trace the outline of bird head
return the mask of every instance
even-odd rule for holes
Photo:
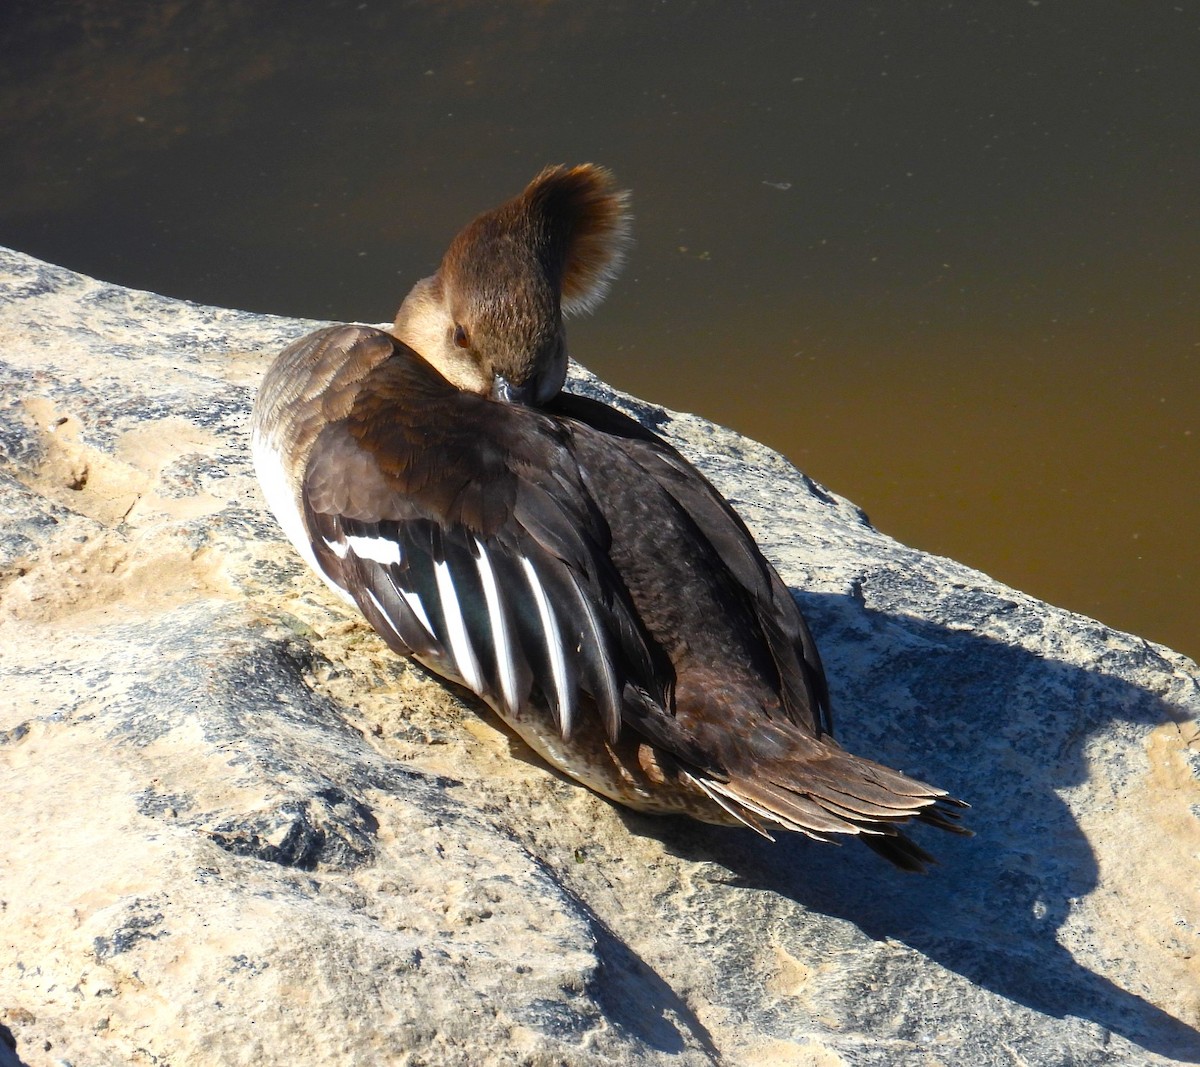
[[[621,264],[629,239],[628,193],[617,190],[611,173],[591,163],[573,167],[555,166],[542,171],[521,194],[478,216],[454,237],[435,275],[418,282],[399,309],[392,332],[461,389],[500,400],[537,405],[547,402],[562,388],[568,366],[563,316],[591,310],[601,300]]]

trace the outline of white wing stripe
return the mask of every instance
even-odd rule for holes
[[[435,572],[438,590],[446,622],[451,653],[463,682],[476,693],[482,695],[484,691],[482,673],[467,632],[461,608],[447,563],[443,560],[435,562]]]
[[[349,551],[349,546],[344,540],[338,539],[331,539],[327,537],[323,537],[322,539],[326,545],[338,559],[345,559]]]
[[[364,587],[364,591],[377,610],[381,619],[394,636],[403,643],[403,640],[387,611],[373,591],[368,587]]]
[[[403,598],[426,631],[432,640],[437,640],[432,627],[419,596],[415,593],[408,590],[397,588],[397,591]]]
[[[573,716],[573,703],[568,692],[566,663],[562,639],[551,604],[532,564],[526,557],[520,558],[535,599],[542,627],[546,637],[560,720],[560,728],[564,735],[570,732]]]
[[[485,595],[503,699],[508,712],[515,714],[518,710],[518,687],[511,639],[500,599],[499,589],[491,563],[484,545],[475,537],[474,542],[478,552],[476,560]]]
[[[620,708],[620,698],[610,659],[605,652],[605,644],[602,636],[603,630],[592,603],[586,592],[578,588],[578,583],[576,583],[580,602],[585,611],[592,641],[595,643],[603,677],[601,681],[605,692],[595,694],[596,698],[603,701],[606,708]]]
[[[400,544],[395,540],[379,537],[366,537],[359,535],[348,535],[345,543],[359,558],[373,561],[385,566],[400,564],[402,557]],[[345,554],[344,548],[341,555]]]

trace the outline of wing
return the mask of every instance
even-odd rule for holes
[[[555,413],[578,421],[625,442],[624,452],[672,497],[697,532],[711,544],[740,588],[740,593],[758,626],[776,667],[784,709],[791,720],[818,735],[832,733],[832,720],[826,679],[816,645],[803,616],[774,568],[766,560],[738,514],[695,467],[653,432],[614,409],[584,397],[563,393],[548,406]]]
[[[304,521],[318,567],[333,584],[347,591],[376,630],[396,651],[416,656],[440,674],[460,682],[512,717],[548,708],[564,737],[569,737],[580,713],[600,714],[609,737],[615,741],[625,720],[653,738],[670,735],[671,667],[665,655],[647,635],[607,554],[608,532],[570,453],[570,429],[531,410],[497,403],[456,390],[402,344],[395,342],[395,352],[366,375],[346,416],[326,426],[316,438],[302,484]]]

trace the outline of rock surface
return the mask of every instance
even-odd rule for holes
[[[622,404],[691,454],[742,512],[806,609],[828,665],[840,735],[848,746],[940,784],[972,803],[973,840],[922,833],[942,862],[928,877],[903,876],[854,843],[838,848],[626,813],[548,772],[475,703],[397,658],[303,569],[266,512],[249,467],[245,425],[256,383],[275,351],[316,324],[201,307],[99,283],[12,252],[0,253],[0,794],[6,836],[0,855],[0,1018],[27,1067],[55,1064],[529,1064],[1032,1065],[1200,1062],[1200,673],[1182,656],[1036,601],[951,561],[918,553],[872,530],[856,507],[816,486],[771,451],[701,420],[630,401],[578,370],[573,387]]]

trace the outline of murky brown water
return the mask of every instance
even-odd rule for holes
[[[881,528],[916,546],[957,557],[1038,595],[1200,656],[1200,3],[1036,2],[517,3],[162,3],[10,1],[0,8],[0,242],[106,279],[205,302],[317,317],[387,320],[408,285],[433,267],[448,236],[473,213],[516,191],[545,162],[606,162],[634,192],[638,246],[608,304],[571,331],[573,354],[616,385],[739,428],[779,448],[813,476],[864,506]]]

